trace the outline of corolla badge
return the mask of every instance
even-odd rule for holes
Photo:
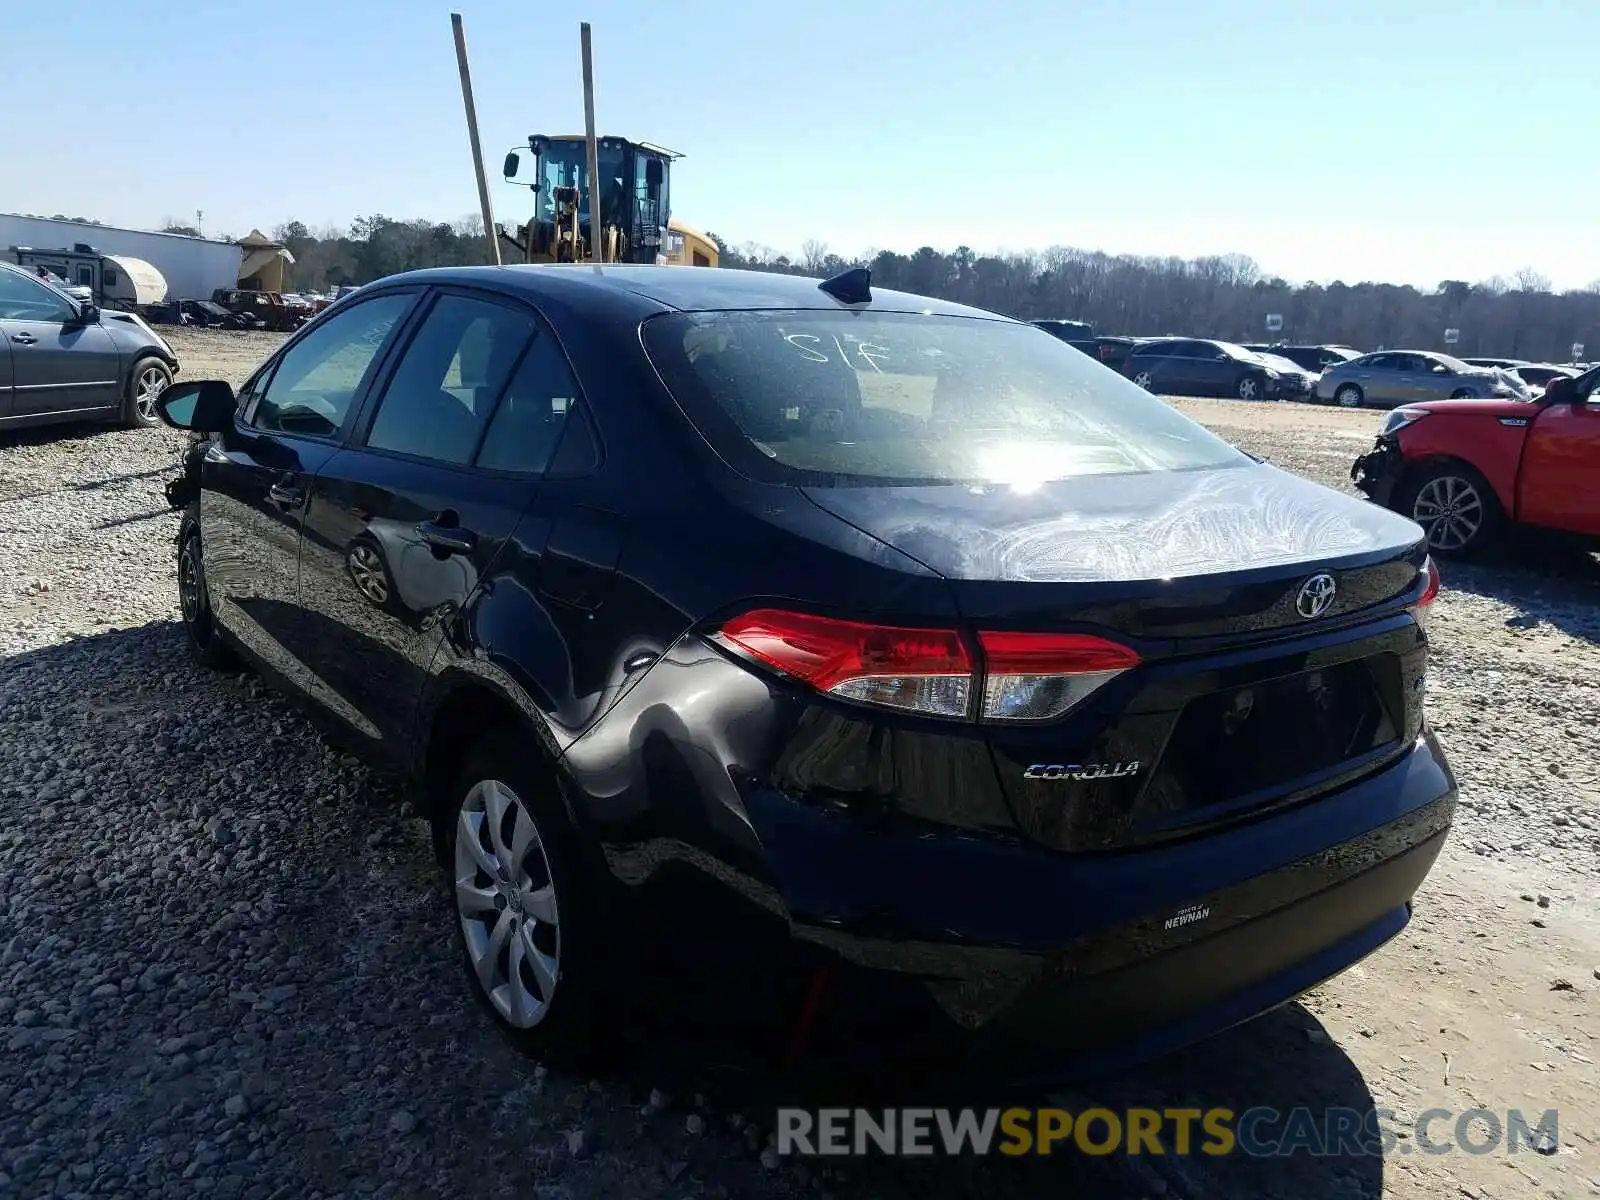
[[[1338,588],[1332,575],[1324,572],[1311,576],[1302,584],[1296,597],[1295,605],[1297,613],[1304,619],[1314,619],[1324,614],[1333,603]]]
[[[1142,764],[1137,760],[1127,762],[1101,763],[1038,763],[1029,765],[1023,773],[1025,779],[1083,782],[1131,776],[1138,773]]]

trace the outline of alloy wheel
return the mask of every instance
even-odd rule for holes
[[[1133,382],[1138,386],[1149,391],[1153,381],[1150,372],[1146,371],[1142,371],[1133,376]]]
[[[1238,398],[1245,401],[1253,401],[1259,399],[1260,391],[1260,382],[1253,377],[1247,377],[1240,380],[1237,389]]]
[[[356,543],[349,552],[348,565],[354,583],[366,598],[380,606],[389,600],[389,586],[381,558],[375,549],[363,543]]]
[[[1485,513],[1483,501],[1473,482],[1458,476],[1442,475],[1429,480],[1421,487],[1413,504],[1412,518],[1425,530],[1430,548],[1445,552],[1460,551],[1477,537],[1483,525]]]
[[[561,945],[557,899],[549,859],[531,810],[507,783],[491,779],[476,783],[464,798],[456,827],[453,871],[455,901],[470,965],[484,994],[502,1018],[517,1029],[530,1029],[546,1017],[559,981]]]
[[[1339,406],[1353,408],[1360,406],[1361,397],[1360,392],[1354,386],[1346,386],[1337,391],[1335,398]]]
[[[160,368],[151,366],[141,372],[136,382],[135,395],[135,406],[141,418],[147,421],[153,421],[157,418],[156,401],[169,383],[165,374]]]

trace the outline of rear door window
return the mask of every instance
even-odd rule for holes
[[[1102,370],[1070,346],[1016,323],[965,317],[863,310],[771,310],[756,312],[673,313],[650,319],[644,326],[645,348],[685,414],[730,465],[757,479],[805,483],[1041,482],[1077,476],[1244,465],[1250,461],[1215,436],[1125,379]]]
[[[476,462],[484,469],[542,475],[548,470],[570,426],[577,426],[577,432],[571,435],[575,442],[592,441],[579,411],[581,406],[576,380],[552,334],[542,329],[534,338],[491,421]],[[575,445],[575,452],[589,464],[581,446]]]
[[[492,411],[534,335],[532,315],[520,309],[478,298],[448,293],[438,297],[408,345],[384,392],[366,437],[367,447],[456,466],[469,464]]]

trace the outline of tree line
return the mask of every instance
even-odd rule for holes
[[[1239,255],[1192,258],[1131,256],[1067,247],[1018,253],[980,254],[964,246],[948,252],[924,246],[909,254],[881,250],[847,258],[809,240],[797,256],[711,234],[722,249],[722,266],[823,277],[857,266],[870,267],[874,285],[938,297],[1026,319],[1064,318],[1088,322],[1100,333],[1201,336],[1238,341],[1286,341],[1345,344],[1362,349],[1399,346],[1566,362],[1579,342],[1589,358],[1600,358],[1600,279],[1583,289],[1555,292],[1548,279],[1530,269],[1480,282],[1445,280],[1432,289],[1370,281],[1296,284],[1264,273],[1252,259]],[[356,219],[349,227],[313,230],[299,220],[282,224],[272,234],[296,257],[290,276],[296,289],[319,292],[340,284],[361,284],[401,270],[487,262],[491,251],[478,217],[444,223],[371,216]],[[1282,331],[1267,333],[1268,315],[1282,317]],[[1447,345],[1445,330],[1458,330],[1457,341]]]

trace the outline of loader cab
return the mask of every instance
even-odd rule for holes
[[[518,237],[530,261],[581,261],[587,258],[593,235],[590,226],[591,197],[597,192],[589,180],[586,139],[580,135],[564,136],[531,135],[525,152],[519,148],[508,154],[503,168],[506,181],[530,187],[534,197],[533,218]],[[670,165],[679,155],[663,148],[613,137],[597,138],[598,189],[601,232],[600,256],[607,261],[654,264],[663,252],[670,213],[669,183]]]

